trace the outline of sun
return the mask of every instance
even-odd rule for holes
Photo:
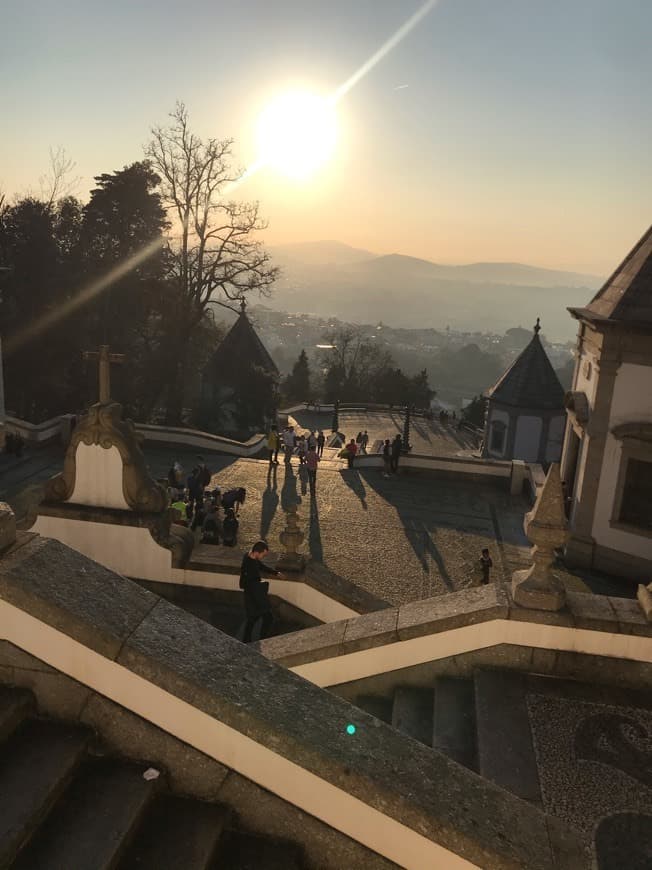
[[[282,94],[271,102],[261,113],[258,120],[258,147],[261,162],[291,178],[301,180],[308,178],[332,156],[337,141],[337,122],[334,103],[326,98],[307,91],[296,91]]]

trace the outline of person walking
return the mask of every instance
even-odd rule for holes
[[[306,458],[306,463],[310,489],[312,494],[314,494],[316,487],[316,478],[319,460],[315,447],[314,446],[309,448]]]
[[[366,455],[367,453],[367,449],[369,438],[368,431],[366,429],[362,434],[360,445],[362,453]]]
[[[212,478],[212,474],[205,461],[202,456],[198,456],[199,479],[203,490],[206,490],[209,486]]]
[[[318,459],[322,459],[325,442],[325,436],[323,430],[319,430],[317,438],[317,453]]]
[[[269,463],[270,467],[273,465],[278,465],[278,455],[280,447],[280,437],[277,426],[273,424],[270,430],[267,441],[267,446],[269,450]]]
[[[352,437],[350,441],[346,447],[347,455],[347,460],[348,468],[352,468],[354,463],[355,458],[357,453],[357,445],[355,440]]]
[[[383,457],[383,477],[389,478],[392,470],[391,461],[391,443],[389,438],[384,441],[382,453]]]
[[[393,473],[397,473],[399,465],[399,460],[402,447],[402,439],[400,434],[397,434],[392,442],[391,453],[391,470]]]
[[[251,642],[252,631],[257,621],[261,618],[261,628],[260,635],[261,639],[268,636],[273,623],[273,618],[268,594],[269,584],[261,580],[262,574],[269,574],[282,579],[283,575],[263,562],[263,558],[268,554],[269,548],[265,540],[259,540],[254,544],[249,552],[244,555],[241,565],[239,586],[244,592],[245,620],[243,639],[244,644]]]
[[[291,465],[291,459],[295,446],[295,440],[294,429],[291,425],[284,429],[283,436],[283,441],[285,457],[284,461],[286,465]]]

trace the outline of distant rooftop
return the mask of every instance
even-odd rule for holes
[[[484,394],[492,400],[508,406],[546,410],[563,409],[564,390],[541,343],[539,336],[540,326],[538,318],[532,340],[497,382]]]

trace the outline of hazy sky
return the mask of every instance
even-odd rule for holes
[[[444,262],[511,260],[603,274],[616,264],[652,221],[652,109],[650,104],[652,0],[441,0],[425,19],[338,104],[339,138],[335,158],[310,181],[298,184],[264,170],[244,184],[239,195],[259,199],[270,226],[264,237],[269,244],[334,238],[384,254],[396,251]],[[0,9],[3,36],[0,57],[0,185],[9,195],[38,187],[38,178],[47,168],[49,146],[64,146],[83,178],[77,193],[86,198],[94,176],[140,159],[150,126],[164,121],[177,99],[184,99],[199,134],[235,138],[239,162],[245,165],[256,157],[254,133],[257,115],[271,98],[298,84],[328,94],[344,81],[422,4],[416,0],[154,0],[39,0],[4,1]]]

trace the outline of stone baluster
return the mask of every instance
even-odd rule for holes
[[[279,538],[280,542],[284,549],[277,563],[278,569],[282,571],[293,571],[298,572],[303,570],[305,566],[305,557],[297,551],[305,538],[303,531],[300,529],[297,514],[297,505],[293,503],[288,505],[286,512],[286,527],[280,534]]]
[[[559,465],[554,462],[550,467],[543,486],[531,511],[525,515],[524,525],[525,533],[534,546],[531,552],[533,563],[531,568],[514,572],[512,579],[512,595],[516,604],[529,608],[555,611],[561,609],[565,603],[565,590],[560,580],[551,571],[556,551],[564,545],[568,537],[568,522],[565,515],[563,490],[561,484]]]

